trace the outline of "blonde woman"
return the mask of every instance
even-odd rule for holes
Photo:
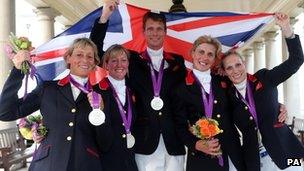
[[[43,122],[48,130],[46,137],[42,140],[41,144],[35,153],[29,169],[31,171],[68,171],[73,170],[77,171],[96,170],[102,170],[100,158],[100,149],[96,137],[97,136],[96,127],[89,123],[88,116],[92,109],[89,102],[86,94],[79,90],[78,86],[85,86],[88,81],[88,75],[95,67],[99,62],[96,46],[92,41],[86,38],[81,38],[75,40],[66,53],[64,57],[67,66],[70,70],[70,74],[64,78],[58,81],[46,81],[36,87],[32,92],[28,94],[25,100],[19,99],[17,93],[22,84],[22,80],[24,76],[20,71],[22,62],[29,59],[29,51],[19,51],[13,58],[14,67],[11,72],[2,90],[0,101],[0,120],[5,121],[12,121],[27,116],[39,109],[43,117]],[[103,134],[102,129],[99,129],[99,135]],[[107,131],[105,131],[104,137],[107,137]]]

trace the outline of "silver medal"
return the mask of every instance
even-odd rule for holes
[[[132,148],[133,147],[135,143],[135,139],[133,135],[130,133],[128,133],[126,137],[127,141],[127,148]]]
[[[163,109],[162,108],[164,104],[163,101],[160,97],[154,97],[151,102],[150,104],[152,108],[152,109],[157,110]]]
[[[93,109],[90,113],[88,117],[90,123],[95,126],[98,126],[104,123],[105,121],[105,115],[103,111],[98,108],[97,109]]]

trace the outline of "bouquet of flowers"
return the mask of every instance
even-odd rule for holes
[[[12,32],[9,36],[9,44],[6,44],[5,46],[5,50],[7,55],[11,60],[15,54],[19,51],[22,50],[26,50],[30,51],[34,49],[31,42],[28,38],[24,37],[16,37]],[[26,78],[24,98],[26,97],[27,93],[28,76],[31,75],[29,76],[33,79],[34,76],[36,72],[36,68],[33,66],[31,61],[27,61],[27,60],[21,63],[21,72],[26,75]]]
[[[205,141],[204,142],[211,139],[215,136],[223,132],[224,131],[219,128],[219,123],[215,120],[210,118],[206,118],[204,117],[200,119],[190,128],[190,129],[195,136]],[[222,151],[220,149],[219,151],[220,155],[216,155],[219,161],[219,165],[223,166],[223,159],[221,155]]]
[[[21,134],[24,138],[28,140],[32,140],[37,143],[39,143],[43,140],[47,133],[47,130],[45,126],[43,125],[42,120],[42,116],[40,115],[30,115],[26,117],[20,119],[19,126],[19,130]]]
[[[192,126],[192,133],[197,137],[203,140],[207,140],[217,135],[218,134],[223,132],[224,131],[220,129],[219,126],[218,122],[216,120],[209,118],[204,118],[204,117],[200,119],[196,122],[196,124]]]
[[[15,54],[20,50],[26,50],[30,51],[34,49],[32,46],[32,44],[27,37],[16,37],[12,32],[9,36],[9,43],[6,47],[6,51],[9,58],[12,58],[14,54]],[[30,61],[24,61],[21,65],[21,72],[24,74],[28,74],[30,73],[31,65]]]

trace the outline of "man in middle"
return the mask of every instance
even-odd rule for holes
[[[127,80],[136,97],[135,105],[138,113],[136,120],[134,124],[133,131],[135,138],[135,156],[136,162],[140,171],[184,171],[184,160],[185,148],[181,141],[177,137],[175,126],[172,100],[170,93],[174,86],[183,81],[186,74],[186,70],[182,56],[163,51],[164,40],[166,35],[166,19],[164,15],[156,13],[148,12],[143,16],[143,33],[147,43],[147,49],[143,52],[138,52],[130,51],[129,78]],[[100,19],[96,20],[91,32],[91,38],[98,48],[100,58],[103,54],[103,43],[108,25],[108,20],[112,13],[117,9],[118,1],[112,0],[104,4]]]

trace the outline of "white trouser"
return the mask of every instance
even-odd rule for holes
[[[228,157],[229,167],[229,171],[237,171],[237,170],[231,160],[229,156]]]
[[[150,155],[136,154],[135,153],[135,158],[138,168],[139,171],[184,171],[184,160],[185,156],[184,155],[180,155],[174,156],[168,154],[166,150],[162,135],[160,135],[159,142],[158,146],[155,152]]]

